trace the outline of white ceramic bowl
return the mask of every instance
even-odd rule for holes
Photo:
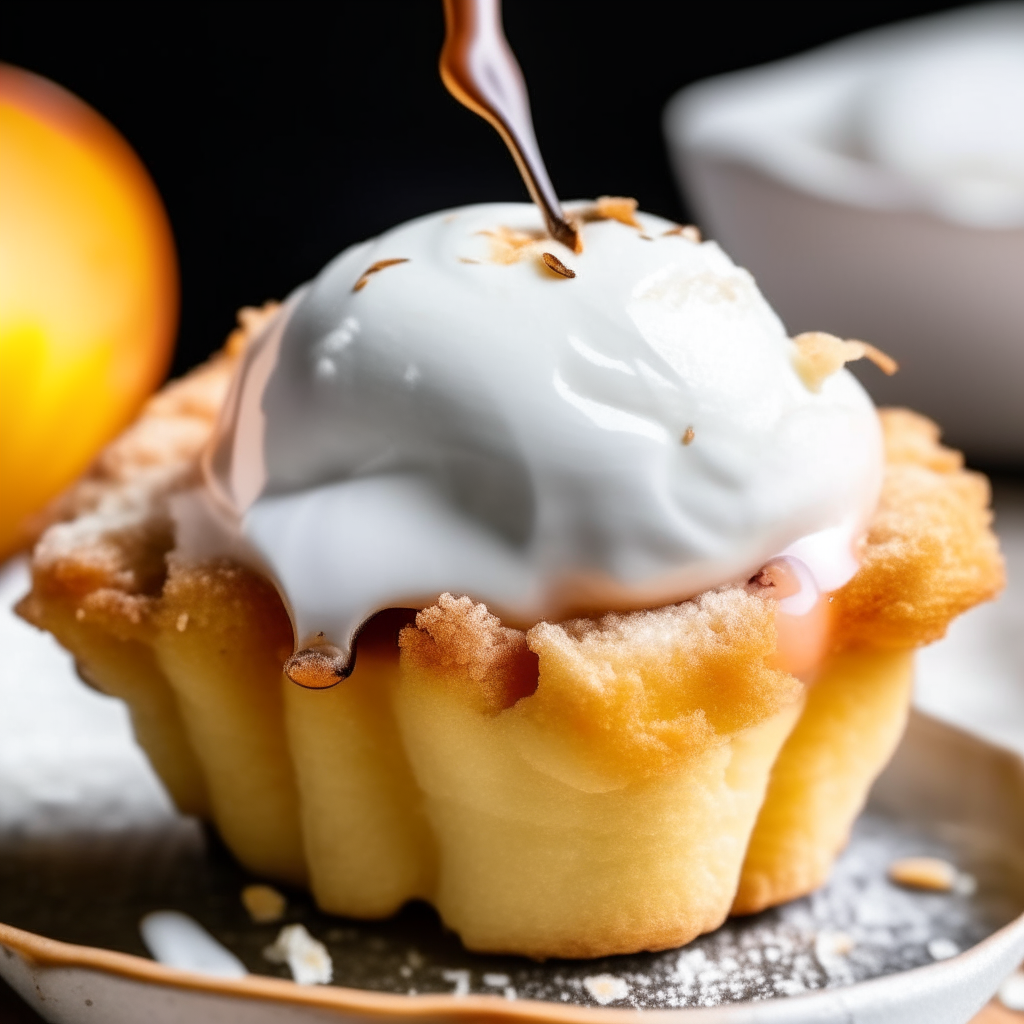
[[[1008,3],[969,8],[864,34],[785,61],[708,80],[681,91],[666,107],[664,126],[678,180],[706,232],[749,269],[792,333],[815,329],[871,341],[901,362],[901,372],[887,380],[871,368],[856,368],[878,403],[909,405],[939,420],[949,441],[987,463],[1024,464],[1024,221],[1019,210],[976,211],[942,181],[927,181],[867,156],[863,136],[865,112],[877,96],[879,85],[913,61],[927,60],[950,46],[998,44],[1024,48],[1024,3]]]

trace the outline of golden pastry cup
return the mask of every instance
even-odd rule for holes
[[[50,631],[74,654],[83,679],[128,703],[137,736],[181,811],[211,819],[242,864],[264,878],[309,886],[322,910],[355,917],[387,917],[411,897],[429,899],[470,949],[543,956],[585,957],[675,947],[719,926],[729,913],[750,913],[806,893],[822,883],[874,781],[896,746],[907,718],[914,648],[941,636],[953,616],[997,592],[1003,581],[984,477],[964,471],[959,454],[939,446],[935,425],[905,410],[882,411],[888,461],[882,499],[866,536],[858,575],[833,596],[831,646],[815,681],[803,682],[777,668],[774,602],[737,586],[709,592],[676,606],[516,630],[505,627],[481,605],[448,594],[418,614],[398,610],[378,616],[361,636],[355,672],[331,690],[302,689],[281,672],[293,649],[292,625],[271,582],[230,561],[188,562],[174,551],[167,496],[197,483],[197,458],[212,429],[235,359],[264,313],[250,310],[224,353],[155,397],[139,419],[63,500],[33,554],[33,589],[18,608],[24,617]]]

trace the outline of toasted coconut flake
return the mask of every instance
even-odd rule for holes
[[[480,263],[479,260],[466,257],[459,257],[458,262],[465,264],[473,264],[475,265]]]
[[[591,218],[605,220],[609,219],[618,221],[628,226],[639,229],[641,225],[634,215],[639,205],[635,198],[612,196],[602,196],[597,199]]]
[[[406,262],[410,262],[408,258],[391,258],[377,261],[367,268],[353,286],[353,292],[357,292],[363,289],[371,276],[388,267]]]
[[[478,233],[491,239],[490,260],[501,265],[511,265],[536,252],[539,248],[541,240],[547,237],[543,231],[522,231],[501,226],[492,231],[482,231]]]
[[[698,245],[702,240],[702,236],[700,231],[695,225],[678,225],[662,233],[664,236],[680,236]]]
[[[870,344],[857,340],[844,340],[824,332],[805,332],[793,339],[796,349],[793,358],[794,367],[808,389],[816,393],[820,391],[824,381],[839,370],[848,362],[868,358],[887,375],[893,375],[898,369],[898,364],[889,356]]]
[[[273,964],[287,963],[295,982],[300,985],[329,984],[333,979],[333,962],[325,945],[311,935],[302,924],[284,926],[273,944],[263,950],[264,957]]]
[[[542,252],[541,258],[545,266],[555,274],[565,278],[573,279],[576,275],[575,271],[567,267],[555,256],[548,252]]]
[[[241,893],[241,900],[251,919],[255,923],[270,923],[278,921],[282,918],[286,909],[286,898],[276,889],[266,884],[254,884],[244,887]]]
[[[684,446],[689,446],[694,439],[695,435],[694,429],[692,425],[687,427],[682,436],[681,441]]]
[[[891,863],[888,870],[889,879],[898,884],[912,888],[933,891],[949,892],[954,889],[959,874],[955,866],[940,858],[922,856],[902,858]]]

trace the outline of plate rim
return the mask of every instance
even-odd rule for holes
[[[756,1005],[750,1002],[714,1006],[654,1009],[589,1007],[526,998],[510,1000],[498,995],[476,994],[461,996],[445,993],[414,996],[337,986],[303,986],[289,980],[251,974],[241,978],[222,978],[170,967],[136,955],[55,940],[0,922],[0,948],[23,959],[30,968],[60,968],[93,971],[130,981],[205,994],[345,1012],[383,1018],[485,1017],[539,1021],[591,1022],[596,1014],[603,1022],[635,1024],[637,1014],[690,1019]],[[774,1004],[807,1010],[814,1005],[848,1003],[851,993],[883,995],[886,988],[916,982],[927,984],[927,975],[967,969],[971,960],[995,958],[1014,945],[1024,952],[1024,912],[980,942],[952,958],[841,987],[821,989],[792,996],[778,996],[757,1002],[757,1006]]]
[[[982,940],[949,959],[842,986],[713,1007],[690,1007],[650,1009],[583,1006],[530,998],[508,999],[501,995],[436,993],[409,995],[330,985],[300,985],[290,980],[252,974],[239,978],[223,978],[171,967],[138,955],[57,940],[0,922],[0,950],[21,958],[28,968],[85,970],[128,981],[201,994],[361,1015],[380,1019],[469,1017],[569,1024],[592,1024],[595,1019],[612,1024],[636,1024],[637,1013],[689,1020],[729,1020],[731,1013],[761,1007],[788,1007],[802,1019],[815,1008],[850,1011],[855,1003],[884,997],[888,988],[928,990],[930,977],[969,972],[976,961],[991,961],[1006,957],[1015,950],[1017,959],[1024,955],[1024,912]],[[1024,778],[1024,758],[1020,753],[914,708],[912,708],[904,738],[912,731],[936,732],[986,749],[988,753],[1010,759]],[[954,979],[944,978],[946,988]]]

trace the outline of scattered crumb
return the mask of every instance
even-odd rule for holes
[[[809,390],[816,393],[820,391],[823,382],[849,362],[867,358],[887,375],[893,375],[898,369],[898,364],[889,356],[866,342],[854,340],[844,340],[824,332],[805,332],[794,338],[795,350],[793,357],[794,368]]]
[[[406,979],[411,977],[413,973],[412,967],[407,964],[404,964],[399,967],[399,973],[401,977]]]
[[[506,1000],[512,1001],[517,999],[517,993],[515,988],[511,986],[507,986],[503,991],[503,995]]]
[[[491,987],[502,988],[509,985],[511,980],[508,974],[501,973],[485,973],[483,976],[483,983]]]
[[[176,620],[176,630],[179,632],[184,632],[187,628],[189,620],[189,615],[187,611],[179,614]]]
[[[601,1005],[607,1005],[613,1002],[627,999],[631,988],[625,979],[611,974],[600,974],[586,977],[583,983],[589,994]]]
[[[1024,970],[1018,970],[1009,976],[1000,987],[997,994],[998,999],[1006,1009],[1017,1011],[1024,1011]]]
[[[541,258],[545,266],[554,273],[562,277],[571,279],[576,276],[575,271],[565,266],[557,257],[552,254],[547,252],[542,252]]]
[[[654,241],[654,237],[641,233],[638,237],[643,240]]]
[[[687,427],[682,436],[681,441],[684,446],[689,446],[694,439],[695,435],[694,429],[692,425]]]
[[[465,264],[469,264],[476,265],[480,264],[480,261],[475,259],[464,257],[459,257],[458,262]]]
[[[225,348],[227,356],[234,358],[241,354],[245,349],[249,341],[261,332],[263,328],[277,313],[280,308],[280,303],[273,301],[268,301],[261,307],[246,306],[239,309],[236,314],[237,328],[231,332],[226,341]]]
[[[454,985],[453,996],[458,998],[468,996],[470,989],[470,984],[471,976],[469,971],[464,969],[454,970],[450,969],[442,971],[442,976],[445,981]]]
[[[954,942],[947,938],[936,938],[927,943],[926,948],[930,956],[937,961],[948,959],[957,955],[960,953],[960,947]]]
[[[823,930],[816,935],[815,942],[815,953],[819,961],[823,963],[829,958],[845,956],[853,950],[856,944],[850,935],[842,931]]]
[[[663,236],[679,236],[698,245],[702,240],[702,236],[700,231],[695,225],[679,225],[664,232]]]
[[[957,881],[958,873],[956,867],[947,861],[932,857],[906,857],[890,863],[887,876],[895,883],[913,888],[946,892],[952,891]]]
[[[353,292],[357,292],[363,289],[371,276],[388,267],[406,262],[409,262],[408,258],[391,258],[377,261],[367,268],[355,283],[353,287]]]
[[[333,977],[333,964],[329,953],[323,944],[311,936],[302,924],[292,924],[282,928],[275,942],[264,949],[263,956],[272,963],[286,963],[289,968],[296,983],[302,985],[329,984]]]
[[[285,897],[277,890],[270,886],[263,884],[254,884],[245,887],[241,893],[241,900],[254,923],[269,923],[279,921],[283,916],[287,905]]]
[[[86,613],[84,608],[80,607],[76,609],[75,616],[76,620],[80,622],[86,618]]]

